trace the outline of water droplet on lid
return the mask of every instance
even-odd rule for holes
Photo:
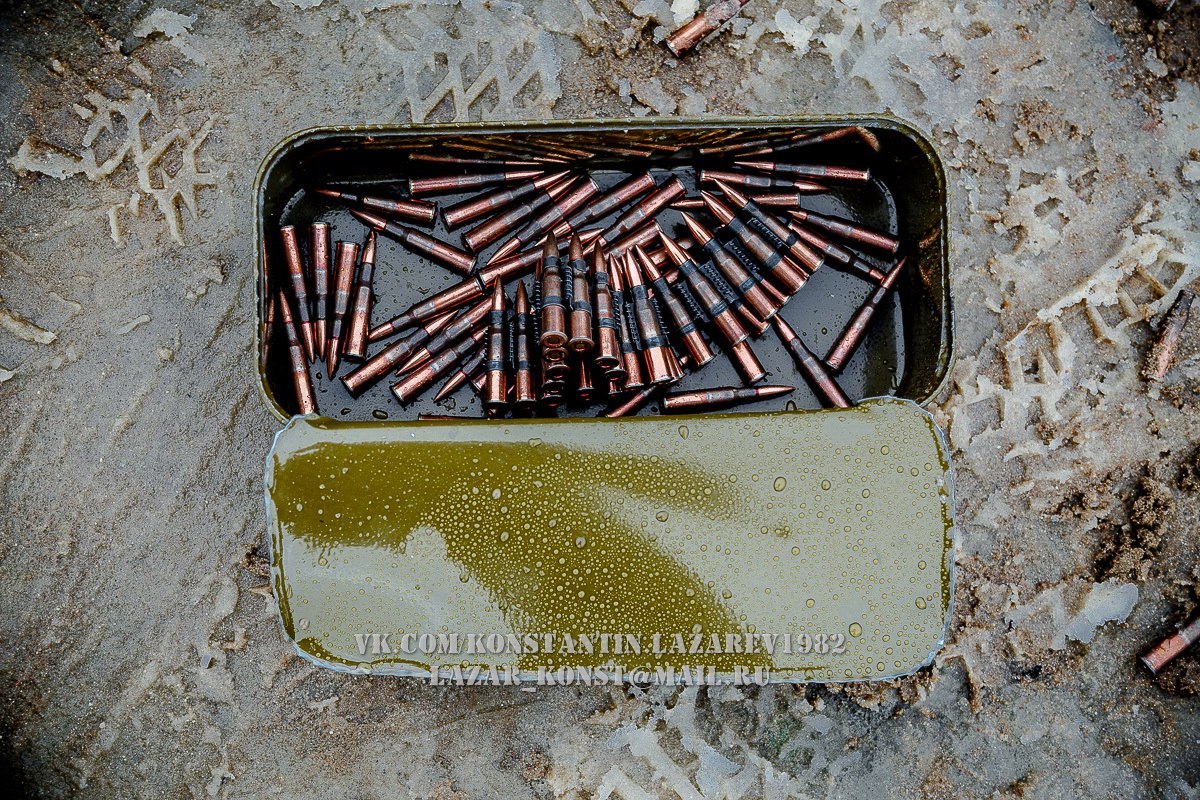
[[[805,603],[807,608],[813,608],[815,605],[815,600],[811,598],[808,598]]]
[[[829,480],[823,480],[821,483],[821,488],[826,491],[830,490],[832,485]]]
[[[791,552],[792,554],[797,556],[799,555],[801,551],[799,547],[795,546],[791,548]]]
[[[856,623],[851,623],[848,630],[849,630],[850,635],[857,637],[862,636],[862,628],[859,623],[855,622]]]
[[[658,521],[663,522],[668,521],[669,517],[669,513],[666,511],[658,511],[655,516]]]
[[[920,597],[916,599],[916,607],[919,609],[925,609],[927,606],[925,599]]]
[[[787,485],[787,481],[785,477],[780,476],[775,479],[774,483],[774,487],[775,491],[780,492],[784,491]]]
[[[682,439],[687,439],[689,434],[689,428],[685,425],[681,425],[678,430],[680,435]]]

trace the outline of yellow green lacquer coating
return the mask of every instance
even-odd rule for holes
[[[331,667],[416,676],[450,665],[515,666],[526,680],[543,667],[711,667],[724,676],[741,667],[767,667],[772,681],[855,680],[905,675],[929,661],[942,642],[951,596],[953,509],[946,448],[932,418],[908,401],[876,399],[851,410],[602,420],[356,424],[295,417],[278,436],[267,463],[268,509],[275,588],[285,630],[301,653]],[[537,636],[537,647],[486,653],[424,654],[406,634]],[[643,651],[614,653],[615,637],[603,653],[602,634],[617,634]],[[751,633],[758,638],[756,653],[730,652]],[[389,634],[384,652],[370,648],[372,634]],[[779,635],[768,653],[763,635]]]

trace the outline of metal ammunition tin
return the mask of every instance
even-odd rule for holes
[[[328,222],[331,240],[364,241],[368,230],[345,207],[311,191],[318,185],[400,198],[412,177],[447,175],[453,167],[406,156],[453,145],[472,152],[491,142],[518,155],[525,140],[539,153],[556,140],[569,152],[598,153],[584,165],[605,192],[630,174],[651,170],[660,184],[673,176],[698,197],[697,167],[727,167],[729,159],[697,157],[696,149],[722,131],[760,132],[763,137],[859,124],[879,139],[868,185],[838,183],[804,207],[901,239],[910,262],[836,381],[853,401],[890,394],[849,409],[779,414],[784,409],[819,409],[822,403],[773,332],[750,341],[773,383],[795,384],[795,393],[754,405],[755,412],[626,419],[469,420],[455,414],[483,416],[467,385],[451,399],[451,420],[430,391],[401,408],[384,379],[356,398],[316,365],[311,372],[318,415],[288,421],[267,458],[265,479],[274,589],[285,634],[302,656],[321,666],[360,673],[430,676],[445,664],[514,670],[518,680],[532,680],[544,669],[649,666],[640,679],[654,680],[658,668],[709,667],[727,681],[736,668],[768,667],[770,682],[865,680],[905,675],[929,663],[944,640],[953,593],[954,503],[946,445],[932,418],[914,404],[928,401],[947,378],[953,355],[945,177],[932,145],[909,125],[888,117],[636,120],[315,129],[291,136],[267,156],[255,182],[259,384],[265,400],[281,421],[299,410],[286,333],[270,312],[274,296],[289,285],[277,228]],[[406,634],[435,633],[573,636],[596,632],[638,636],[643,644],[662,633],[666,650],[641,659],[629,654],[420,654],[383,650]],[[778,314],[814,353],[827,353],[875,286],[823,266]],[[378,239],[372,326],[463,279],[388,239]],[[787,655],[678,653],[675,636],[699,631],[710,642],[757,633],[790,636]],[[730,358],[720,357],[670,388],[683,391],[741,383]],[[853,163],[857,137],[841,137],[804,152],[803,162]],[[526,536],[518,523],[527,518],[562,523]],[[664,216],[666,233],[679,239],[686,228],[673,211]],[[439,217],[431,234],[456,245],[462,241]],[[868,252],[863,260],[885,269],[895,260]],[[588,417],[615,403],[601,391]],[[602,229],[618,217],[616,212],[587,226]],[[637,413],[657,412],[659,393]],[[472,195],[438,195],[446,206]],[[476,254],[485,264],[501,241]],[[371,344],[369,356],[395,340]]]
[[[516,152],[526,140],[539,153],[551,139],[570,149],[600,153],[583,164],[606,191],[629,175],[650,169],[660,183],[677,176],[692,197],[700,194],[695,167],[729,168],[729,158],[696,156],[695,148],[722,131],[758,133],[762,136],[863,125],[880,141],[880,153],[870,152],[857,137],[845,137],[796,151],[795,160],[853,164],[860,158],[870,158],[871,184],[834,184],[829,194],[805,196],[807,211],[849,220],[903,240],[911,258],[895,292],[885,301],[861,345],[837,378],[850,399],[892,394],[922,403],[934,395],[947,376],[954,351],[947,237],[947,188],[941,163],[928,140],[910,125],[890,117],[838,117],[707,118],[696,120],[588,120],[572,122],[397,126],[313,129],[290,136],[266,157],[255,182],[260,386],[270,408],[282,421],[298,410],[281,326],[266,326],[269,305],[284,273],[278,226],[329,222],[331,240],[364,241],[368,229],[350,214],[350,206],[318,195],[311,187],[329,187],[396,197],[405,196],[408,178],[449,174],[452,165],[408,160],[408,153],[460,145],[474,149],[490,144]],[[826,353],[873,287],[825,265],[779,313],[814,353]],[[379,324],[423,298],[460,281],[461,277],[383,237],[379,240],[371,325]],[[445,413],[428,393],[401,412],[382,381],[355,400],[339,381],[313,369],[313,390],[320,414],[338,419],[412,418],[419,413]],[[794,382],[791,357],[774,336],[752,340],[771,381]],[[673,388],[678,391],[739,383],[729,359],[719,358],[699,373],[688,375]],[[769,407],[821,408],[821,401],[802,380],[794,394]],[[456,396],[456,413],[479,413],[478,404],[465,390]],[[459,247],[461,230],[450,232],[439,218],[431,234]],[[687,232],[673,211],[663,215],[669,233],[678,237]],[[884,254],[868,250],[864,260],[886,267],[892,261]],[[447,205],[472,197],[472,193],[438,195],[436,200]],[[614,213],[587,226],[604,227],[619,215]],[[578,414],[593,417],[604,408],[599,404]],[[480,252],[480,264],[486,261],[499,243]],[[647,157],[612,154],[636,151],[653,153]]]

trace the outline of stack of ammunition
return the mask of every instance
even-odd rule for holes
[[[810,210],[809,198],[848,185],[869,188],[874,179],[867,164],[802,163],[794,151],[838,139],[856,139],[868,157],[880,147],[869,130],[855,127],[751,137],[736,134],[683,148],[616,142],[584,148],[531,135],[522,141],[454,142],[458,154],[412,153],[408,197],[380,196],[360,187],[312,187],[309,200],[346,207],[366,228],[362,241],[332,241],[330,224],[286,225],[275,231],[282,257],[269,268],[272,325],[283,326],[298,413],[317,411],[309,365],[317,362],[355,398],[386,378],[399,405],[407,406],[443,379],[436,401],[471,387],[488,417],[535,415],[606,402],[608,417],[632,413],[657,397],[664,412],[721,408],[790,393],[794,386],[762,384],[767,375],[752,342],[772,330],[824,406],[845,407],[851,403],[836,380],[857,350],[877,310],[904,275],[900,241],[886,233]],[[777,313],[821,269],[842,271],[864,282],[866,299],[826,355],[818,357]],[[371,322],[378,235],[459,276],[456,282],[385,320]],[[724,353],[745,384],[666,394],[686,374],[700,370]],[[696,192],[691,197],[681,178],[694,176]]]

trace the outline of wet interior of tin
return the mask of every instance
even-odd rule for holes
[[[309,191],[315,186],[330,186],[379,195],[405,196],[407,177],[462,172],[451,166],[408,161],[409,150],[470,156],[445,149],[447,144],[462,137],[478,144],[493,139],[518,147],[524,137],[551,137],[584,148],[599,142],[685,146],[675,154],[648,158],[598,157],[581,163],[604,190],[635,172],[651,169],[659,184],[671,175],[677,176],[692,196],[698,196],[696,167],[729,168],[729,159],[697,156],[692,143],[719,133],[719,128],[678,127],[610,128],[600,126],[590,129],[523,128],[518,131],[319,131],[301,136],[280,151],[264,172],[257,200],[262,251],[259,312],[262,323],[260,362],[268,395],[288,416],[296,410],[283,331],[278,324],[269,325],[265,302],[285,276],[277,227],[296,224],[307,256],[307,226],[316,220],[330,223],[332,240],[364,241],[368,230],[343,205]],[[837,379],[851,400],[891,394],[923,402],[938,387],[949,364],[950,336],[945,244],[945,187],[935,156],[917,136],[895,124],[867,123],[883,147],[876,154],[859,141],[846,139],[796,150],[784,161],[871,167],[873,182],[864,188],[835,183],[831,193],[805,196],[804,209],[848,219],[898,237],[911,260],[896,290],[881,308],[857,352]],[[816,354],[825,354],[873,287],[858,278],[824,266],[780,313]],[[348,420],[415,419],[419,413],[481,415],[478,399],[467,386],[439,404],[432,401],[437,385],[405,407],[396,402],[384,379],[357,398],[351,397],[340,381],[314,365],[309,369],[320,414]],[[371,322],[375,325],[462,278],[380,235]],[[750,343],[769,373],[765,382],[797,386],[791,395],[754,404],[753,410],[822,407],[771,330]],[[731,362],[722,355],[698,371],[690,371],[672,390],[742,384]],[[609,402],[579,406],[570,396],[560,409],[539,409],[539,415],[596,416]],[[849,121],[832,121],[814,125],[761,125],[762,134],[841,126]],[[476,222],[448,232],[439,216],[433,235],[462,248],[461,234]],[[657,216],[667,233],[683,235],[686,230],[676,211],[668,210]],[[892,262],[868,250],[857,250],[865,262],[887,268]],[[476,193],[429,197],[442,208]],[[480,253],[483,262],[505,241],[504,237]],[[585,227],[601,227],[625,208]],[[651,402],[640,413],[657,413],[657,404]],[[716,223],[704,213],[700,217],[711,229]],[[740,125],[739,130],[755,135],[761,132]],[[339,376],[355,366],[342,364]],[[516,281],[507,285],[510,300]]]
[[[727,675],[739,665],[770,668],[773,681],[880,679],[909,673],[930,660],[942,643],[952,595],[953,501],[947,453],[931,417],[909,402],[880,398],[848,410],[581,421],[527,420],[379,424],[295,417],[278,436],[267,464],[268,512],[275,591],[285,630],[302,654],[324,666],[417,676],[453,663],[519,667],[527,680],[541,668],[703,666]],[[535,649],[522,651],[430,654],[403,650],[404,636],[484,633],[600,639],[606,633],[632,635],[647,646],[641,651]],[[768,654],[728,648],[727,635],[790,637],[798,647]],[[392,633],[395,651],[367,653],[358,638],[369,631]],[[670,647],[676,636],[687,636],[688,650],[652,652],[655,635]]]

